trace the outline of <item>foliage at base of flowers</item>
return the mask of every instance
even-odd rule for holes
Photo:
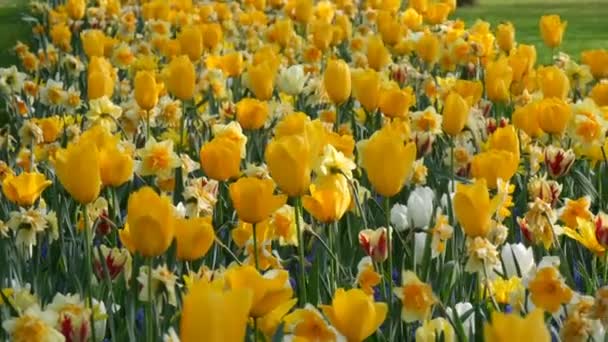
[[[25,19],[34,26],[32,40],[14,47],[21,65],[0,69],[0,91],[9,122],[0,132],[0,339],[16,341],[394,341],[497,341],[604,340],[608,316],[608,221],[607,206],[608,50],[588,50],[574,57],[558,52],[567,24],[554,14],[539,18],[539,35],[554,57],[549,65],[537,63],[535,46],[516,41],[516,27],[507,22],[494,27],[481,20],[470,27],[452,17],[455,0],[320,0],[246,0],[242,1],[172,0],[51,0],[33,2]]]

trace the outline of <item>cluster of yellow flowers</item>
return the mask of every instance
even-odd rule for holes
[[[515,27],[507,21],[494,28],[482,19],[467,29],[463,21],[450,19],[456,8],[456,0],[251,0],[235,1],[183,0],[69,0],[32,2],[28,20],[34,24],[34,45],[16,45],[20,67],[0,68],[0,94],[6,106],[8,123],[0,133],[0,179],[4,201],[0,207],[0,317],[3,329],[0,337],[16,341],[86,341],[125,340],[204,341],[283,340],[287,341],[440,340],[539,341],[604,339],[608,312],[608,224],[606,183],[608,111],[608,50],[588,50],[576,59],[558,51],[567,25],[557,14],[540,17],[539,34],[554,56],[550,65],[538,65],[536,47],[515,41]]]

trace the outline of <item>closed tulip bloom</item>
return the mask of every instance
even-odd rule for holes
[[[428,9],[424,16],[424,17],[429,24],[435,25],[440,24],[446,21],[452,9],[448,4],[442,3],[433,3],[428,5]]]
[[[223,56],[220,62],[220,66],[222,70],[227,76],[234,77],[239,76],[243,72],[244,68],[243,55],[239,52],[233,52],[227,54]]]
[[[327,64],[324,76],[324,85],[330,99],[334,104],[338,105],[346,101],[351,96],[351,76],[349,66],[342,60],[330,60]]]
[[[377,71],[381,70],[388,65],[391,61],[391,57],[390,53],[379,36],[376,35],[369,38],[367,44],[367,58],[369,66],[373,69]]]
[[[457,92],[450,92],[446,98],[443,111],[443,118],[442,122],[443,130],[448,134],[452,136],[458,135],[462,130],[466,124],[468,119],[470,107],[468,103]]]
[[[266,101],[270,99],[272,95],[274,89],[274,85],[275,71],[269,63],[262,63],[260,64],[253,64],[248,67],[247,76],[248,74],[248,85],[250,89],[254,94],[256,98],[262,101]]]
[[[248,321],[253,299],[253,291],[244,288],[225,290],[220,286],[204,281],[197,281],[184,296],[180,325],[180,341],[185,342],[193,342],[206,341],[210,342],[241,341],[245,339]]]
[[[332,41],[333,36],[332,25],[324,20],[318,19],[311,22],[310,27],[310,32],[312,36],[312,41],[315,47],[322,51],[326,50],[330,45]]]
[[[438,61],[441,48],[439,38],[431,32],[426,32],[418,41],[415,48],[418,55],[423,61],[429,65],[434,65]]]
[[[460,183],[456,184],[456,192],[454,196],[454,209],[456,217],[461,227],[467,235],[472,238],[477,237],[486,237],[490,228],[491,218],[495,211],[497,205],[496,200],[490,198],[488,188],[484,179],[476,179],[473,184],[466,184]]]
[[[295,20],[301,23],[306,23],[310,21],[313,16],[314,5],[312,0],[295,0],[294,14]]]
[[[512,125],[506,125],[506,126],[497,128],[488,138],[488,143],[489,149],[494,150],[502,150],[507,151],[513,153],[519,160],[520,152],[520,145],[518,136],[514,126]]]
[[[597,49],[593,50],[586,50],[581,53],[581,60],[583,64],[588,65],[593,76],[597,79],[605,78],[608,77],[608,50],[602,49]]]
[[[177,38],[180,44],[181,49],[181,53],[185,54],[194,62],[200,59],[203,51],[203,40],[201,31],[198,27],[192,26],[185,26],[178,35]]]
[[[544,99],[538,103],[538,120],[540,128],[546,133],[559,135],[563,134],[567,127],[572,115],[572,108],[563,100],[555,98],[547,98],[549,99]]]
[[[109,74],[99,71],[92,71],[94,72],[89,72],[87,80],[87,95],[89,100],[92,100],[100,98],[104,96],[110,98],[114,91],[114,82],[113,78]]]
[[[152,257],[161,255],[168,249],[172,242],[174,237],[174,227],[175,221],[174,214],[174,210],[168,197],[158,195],[152,188],[146,186],[132,193],[129,197],[127,207],[127,222],[132,240],[131,241],[134,249],[145,257]]]
[[[397,194],[401,190],[412,171],[414,162],[416,158],[416,145],[412,142],[405,144],[401,133],[390,126],[386,126],[374,133],[370,139],[361,141],[358,144],[359,158],[360,164],[366,172],[369,180],[376,192],[385,197],[391,197]]]
[[[423,18],[421,14],[415,9],[411,7],[410,7],[402,14],[401,19],[402,23],[409,29],[414,31],[419,29],[423,22]]]
[[[217,23],[208,23],[201,26],[202,39],[204,47],[211,50],[216,48],[223,40],[223,31],[221,25]]]
[[[145,110],[150,110],[155,107],[158,101],[158,89],[154,72],[143,70],[137,72],[134,82],[135,94],[135,98],[139,107]]]
[[[169,63],[168,78],[166,81],[167,87],[170,93],[181,100],[188,100],[193,97],[195,89],[196,77],[194,66],[186,54],[175,58]]]
[[[457,79],[451,89],[456,92],[463,98],[468,101],[471,106],[478,103],[483,93],[483,84],[479,81],[474,81]]]
[[[496,102],[508,102],[510,98],[510,88],[513,77],[513,71],[511,67],[508,63],[508,59],[506,57],[502,57],[495,61],[489,62],[486,68],[485,81],[487,95],[490,100]]]
[[[497,311],[492,312],[492,317],[491,322],[486,322],[483,329],[484,340],[489,341],[530,341],[547,342],[552,341],[552,336],[545,322],[543,309],[536,308],[526,316],[522,317],[519,312],[505,313]]]
[[[349,208],[351,201],[351,195],[347,180],[342,174],[329,174],[329,175],[318,177],[314,183],[310,185],[310,195],[305,195],[302,199],[302,203],[305,209],[318,221],[328,223],[339,220]]]
[[[376,332],[379,328],[386,318],[388,310],[386,303],[379,303],[374,301],[373,296],[368,296],[362,289],[351,289],[346,291],[340,287],[335,293],[331,305],[321,305],[320,307],[331,323],[348,341],[362,341]]]
[[[94,56],[99,57],[104,57],[104,52],[105,34],[101,30],[93,29],[89,29],[81,33],[81,39],[84,51],[86,55],[90,58]]]
[[[561,44],[564,32],[567,26],[567,21],[562,21],[559,15],[545,15],[540,18],[539,26],[541,35],[545,45],[551,48],[557,47]]]
[[[229,268],[226,272],[225,277],[227,288],[234,290],[239,289],[248,289],[253,293],[253,297],[250,316],[256,318],[264,316],[292,298],[293,292],[289,282],[289,273],[284,270],[272,270],[267,272],[263,275],[252,266],[246,265]]]
[[[65,9],[69,16],[72,20],[79,20],[83,18],[85,14],[86,8],[86,0],[67,0],[65,4]]]
[[[72,197],[82,204],[92,203],[99,195],[101,184],[101,179],[99,163],[99,153],[97,148],[93,142],[89,141],[84,141],[77,143],[72,143],[68,145],[67,149],[58,150],[55,156],[55,171],[60,182]]]
[[[33,205],[35,201],[39,198],[45,189],[53,183],[44,176],[46,175],[36,172],[31,173],[29,172],[24,172],[17,176],[10,175],[5,178],[2,183],[2,191],[8,200],[20,206],[27,207]]]
[[[596,104],[601,107],[608,106],[608,83],[597,83],[591,90],[589,93],[589,97],[591,97]]]
[[[530,102],[524,106],[516,108],[512,115],[513,124],[516,128],[520,129],[525,132],[529,136],[534,138],[541,136],[543,133],[539,121],[538,102]]]
[[[368,112],[373,112],[378,106],[380,95],[380,76],[376,71],[369,69],[363,70],[359,69],[352,72],[352,91],[353,95]]]
[[[381,88],[379,100],[379,108],[385,116],[392,118],[404,118],[408,113],[410,108],[416,104],[416,98],[411,87],[407,87],[402,90],[395,82],[391,82],[384,85]]]
[[[267,102],[250,98],[246,98],[239,101],[236,106],[236,116],[237,120],[243,129],[254,130],[262,128],[266,121],[269,114],[269,110]]]
[[[555,66],[549,66],[545,67],[540,67],[537,72],[537,76],[539,81],[539,85],[543,94],[544,98],[554,97],[561,99],[565,99],[570,91],[570,84],[567,76],[563,70]]]
[[[101,180],[103,185],[117,187],[129,181],[132,177],[134,169],[134,161],[131,154],[119,148],[117,145],[105,148],[99,150],[99,160]]]
[[[269,142],[265,151],[265,160],[271,176],[281,190],[289,196],[294,197],[303,195],[308,189],[310,183],[311,171],[311,150],[309,142],[304,135],[289,135],[281,137],[276,137]]]
[[[490,150],[478,154],[474,156],[471,162],[471,173],[474,178],[482,178],[486,180],[488,187],[495,189],[499,178],[505,181],[509,180],[516,172],[519,165],[519,157],[513,153],[503,150]]]
[[[175,235],[177,247],[177,258],[181,260],[190,261],[196,260],[205,256],[211,247],[215,239],[215,235],[211,216],[204,217],[181,219],[177,219],[175,225]]]
[[[536,49],[534,45],[530,45],[520,44],[517,48],[510,53],[509,58],[509,64],[513,71],[513,81],[522,81],[525,77],[533,72],[537,57]]]
[[[507,21],[507,22],[499,24],[497,27],[496,36],[496,40],[500,49],[505,53],[509,53],[514,46],[515,36],[515,29],[512,23]]]
[[[279,208],[285,204],[286,200],[286,195],[273,195],[275,187],[274,182],[269,179],[261,179],[254,177],[244,177],[230,185],[230,196],[238,216],[242,221],[253,224],[258,223],[266,219]]]
[[[214,138],[202,146],[200,153],[201,167],[207,177],[219,181],[225,181],[238,177],[240,173],[240,164],[242,151],[242,147],[238,142],[228,138]]]

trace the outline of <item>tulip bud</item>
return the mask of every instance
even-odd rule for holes
[[[384,226],[375,230],[367,229],[360,231],[358,236],[359,242],[365,253],[369,256],[376,262],[382,262],[386,260],[388,256],[387,234],[387,230]]]
[[[545,150],[545,162],[549,175],[554,178],[558,178],[566,174],[569,170],[573,164],[576,158],[575,152],[571,149],[566,151],[561,148],[550,145]]]
[[[182,56],[174,58],[169,65],[167,84],[167,87],[170,93],[181,100],[188,100],[193,97],[195,89],[196,75],[194,66],[187,56],[183,55]]]
[[[431,133],[427,132],[416,132],[414,137],[417,149],[417,160],[431,153],[435,139],[435,135]]]
[[[198,28],[193,26],[189,26],[183,28],[177,38],[180,43],[181,48],[181,52],[189,57],[192,62],[197,61],[201,57],[203,50],[203,42],[201,30]]]
[[[595,235],[598,242],[604,247],[608,247],[608,215],[603,212],[599,212],[595,219]]]
[[[588,65],[593,76],[597,79],[605,78],[608,77],[608,50],[596,49],[594,50],[586,50],[581,53],[581,59],[583,64]]]
[[[515,28],[511,22],[505,22],[507,23],[502,23],[497,26],[496,38],[499,47],[503,52],[508,53],[510,52],[514,45],[515,33]]]
[[[130,278],[131,256],[126,248],[109,248],[104,245],[100,246],[102,260],[98,253],[94,253],[95,260],[94,263],[94,270],[96,275],[100,280],[106,278],[105,271],[103,264],[104,262],[107,269],[109,278],[114,281],[124,270],[127,279]]]
[[[146,110],[150,110],[156,106],[158,99],[158,91],[156,83],[156,79],[154,73],[149,71],[142,70],[137,72],[134,83],[135,83],[135,98],[138,104],[142,109]]]
[[[546,15],[541,17],[539,24],[541,36],[546,46],[554,48],[561,45],[563,34],[567,26],[567,21],[561,21],[560,15]]]
[[[443,113],[443,119],[442,123],[444,131],[450,135],[455,136],[462,131],[468,119],[470,109],[468,104],[457,92],[450,92],[446,98]]]
[[[330,60],[327,65],[324,75],[324,85],[330,99],[335,104],[340,104],[346,101],[350,97],[351,91],[351,76],[349,66],[342,60]]]

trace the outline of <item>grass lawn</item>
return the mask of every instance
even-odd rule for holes
[[[535,44],[539,55],[539,61],[545,62],[549,61],[550,51],[543,44],[540,36],[538,23],[541,15],[548,14],[559,14],[568,24],[562,46],[560,50],[570,54],[579,60],[581,51],[593,48],[608,48],[608,0],[478,0],[477,6],[458,9],[455,16],[464,20],[470,26],[479,18],[490,22],[493,27],[503,21],[510,21],[516,26],[516,40],[521,43]]]
[[[31,35],[30,26],[21,20],[21,16],[26,9],[28,1],[26,0],[0,0],[0,67],[5,67],[17,63],[16,56],[10,51],[18,40],[27,41]]]

